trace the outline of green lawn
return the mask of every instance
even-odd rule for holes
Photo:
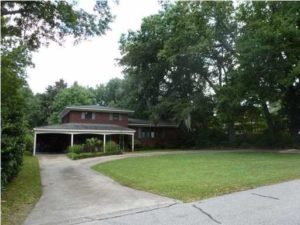
[[[243,152],[201,152],[196,154],[191,153],[159,156],[130,158],[113,161],[93,166],[95,170],[111,177],[122,184],[138,189],[189,202],[236,191],[243,190],[259,186],[300,178],[300,154],[294,154],[265,153]]]
[[[28,156],[24,156],[24,162],[23,167],[19,174],[5,189],[2,193],[2,210],[1,225],[18,225],[23,223],[23,222],[30,212],[34,205],[38,200],[41,194],[41,183],[39,166],[38,161],[36,157]]]

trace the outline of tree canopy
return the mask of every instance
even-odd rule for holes
[[[150,16],[144,19],[140,30],[124,34],[120,40],[122,56],[120,64],[124,66],[125,80],[128,84],[129,104],[137,110],[140,115],[164,118],[181,122],[188,131],[195,144],[207,132],[205,140],[215,142],[210,136],[226,135],[228,139],[223,139],[221,143],[228,142],[232,144],[243,142],[247,144],[256,138],[267,145],[275,145],[283,139],[288,142],[286,137],[290,135],[299,139],[298,132],[300,128],[296,114],[300,115],[300,110],[295,106],[300,104],[298,89],[299,85],[299,40],[299,10],[300,4],[296,2],[247,2],[234,6],[232,2],[178,2],[174,4],[166,4],[164,9],[158,14]]]
[[[26,137],[29,132],[29,128],[40,123],[44,122],[52,111],[51,106],[47,102],[45,106],[39,106],[40,99],[34,97],[26,82],[26,67],[32,65],[31,58],[31,52],[37,50],[42,45],[46,45],[51,41],[63,44],[65,37],[72,37],[75,43],[91,37],[103,35],[108,28],[109,23],[113,20],[107,1],[96,1],[94,8],[93,13],[84,10],[78,7],[75,2],[59,1],[1,1],[1,76],[1,93],[2,97],[1,106],[2,127],[1,132],[2,136],[1,141],[1,156],[2,166],[1,187],[5,186],[18,172],[22,164],[22,158],[25,147]],[[49,89],[47,97],[51,100],[56,94],[54,90]]]
[[[30,127],[59,122],[58,114],[66,105],[97,104],[128,108],[134,110],[134,117],[156,121],[163,119],[173,121],[180,124],[180,146],[197,147],[220,146],[251,147],[275,147],[300,146],[300,32],[300,2],[269,1],[261,2],[243,2],[236,5],[229,1],[221,2],[186,2],[164,3],[161,11],[143,19],[140,29],[136,31],[129,31],[120,37],[120,45],[121,57],[118,61],[123,68],[124,79],[115,78],[104,84],[99,83],[95,88],[84,87],[76,83],[69,87],[63,80],[48,86],[44,93],[34,95],[26,83],[25,67],[31,65],[30,52],[51,41],[62,43],[65,37],[72,36],[75,42],[91,37],[104,34],[112,18],[106,1],[97,1],[95,5],[95,15],[78,8],[76,4],[60,1],[29,2],[25,1],[2,1],[1,9],[2,35],[2,145],[3,185],[17,173],[25,143],[24,138]]]

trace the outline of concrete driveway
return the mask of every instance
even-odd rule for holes
[[[38,155],[40,164],[42,180],[43,190],[42,196],[25,222],[24,225],[56,224],[73,224],[88,221],[90,216],[98,216],[103,214],[148,207],[160,207],[176,203],[175,200],[145,192],[132,189],[121,185],[111,179],[96,172],[90,169],[90,166],[98,163],[121,158],[143,155],[139,153],[120,155],[74,161],[71,160],[64,155]],[[166,154],[164,153],[155,153],[158,154]]]
[[[43,195],[25,222],[25,225],[67,225],[72,224],[95,225],[150,225],[154,224],[171,225],[215,225],[219,224],[238,225],[300,225],[300,180],[296,180],[279,184],[267,186],[226,195],[191,203],[183,203],[175,200],[136,190],[122,186],[110,179],[90,169],[91,165],[98,163],[122,158],[148,155],[167,154],[173,154],[164,152],[156,152],[144,154],[138,153],[72,161],[62,155],[40,155],[39,157],[42,175]]]

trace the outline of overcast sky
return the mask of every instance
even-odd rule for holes
[[[41,47],[38,52],[33,54],[33,62],[36,67],[27,69],[28,77],[28,83],[34,93],[43,92],[47,86],[62,78],[70,85],[76,80],[81,85],[94,87],[98,84],[107,82],[112,78],[117,77],[122,78],[121,69],[116,63],[116,58],[120,58],[119,46],[118,42],[121,34],[126,33],[129,29],[134,30],[139,30],[142,20],[142,18],[158,12],[160,8],[158,0],[119,0],[119,5],[112,4],[112,12],[116,17],[114,21],[110,24],[111,30],[107,31],[106,35],[92,39],[88,41],[84,41],[75,46],[70,41],[65,43],[63,47],[53,43],[48,47]],[[84,9],[89,9],[93,4],[94,0],[81,0],[80,3]]]

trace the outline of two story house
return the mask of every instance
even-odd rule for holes
[[[177,139],[177,133],[178,125],[165,121],[161,121],[157,123],[153,123],[147,120],[135,119],[128,116],[135,111],[130,110],[96,105],[84,105],[82,106],[67,106],[60,114],[61,122],[60,124],[38,127],[34,128],[34,144],[33,153],[46,151],[51,152],[56,151],[65,151],[69,145],[70,146],[81,143],[87,138],[95,136],[103,141],[103,150],[105,151],[106,142],[109,140],[113,140],[123,148],[130,146],[131,150],[134,151],[134,143],[138,141],[143,146],[167,146],[174,145],[174,143]]]

